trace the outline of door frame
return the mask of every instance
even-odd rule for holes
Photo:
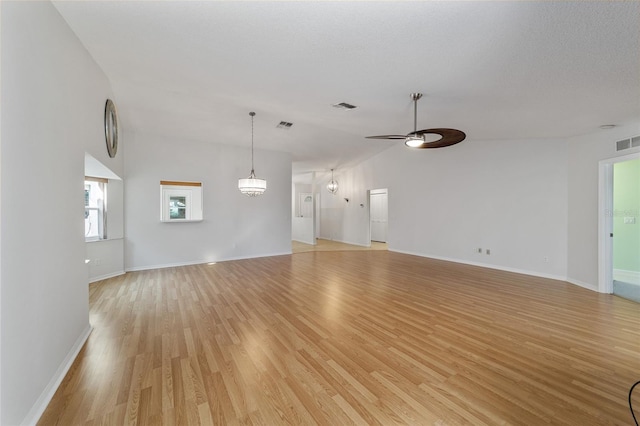
[[[627,155],[611,158],[599,161],[598,215],[598,291],[602,293],[613,293],[613,241],[611,235],[613,231],[613,172],[614,164],[640,158],[640,152],[635,152]]]
[[[388,243],[389,225],[388,214],[389,188],[376,188],[367,190],[367,200],[368,204],[367,209],[368,222],[367,223],[368,231],[368,235],[367,239],[369,248],[372,242],[371,235],[371,195],[372,191],[382,191],[384,190],[387,196],[387,245]]]

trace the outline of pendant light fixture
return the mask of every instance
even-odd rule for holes
[[[333,173],[334,169],[331,169],[331,180],[327,185],[327,189],[330,193],[334,194],[337,192],[338,188],[338,182],[334,180],[334,178]]]
[[[249,178],[240,178],[238,181],[238,187],[241,193],[251,197],[255,197],[263,194],[267,188],[267,184],[266,180],[255,177],[254,166],[254,120],[255,112],[250,112],[251,120],[251,127],[252,131],[251,136],[251,172]]]

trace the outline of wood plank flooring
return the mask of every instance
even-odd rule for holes
[[[640,378],[640,304],[610,295],[598,294],[567,283],[383,251],[318,252],[137,272],[90,285],[91,322],[95,329],[40,420],[39,425],[205,425],[284,424],[307,425],[380,425],[403,424],[432,425],[631,425],[626,396],[630,385]],[[640,408],[638,393],[633,402]]]

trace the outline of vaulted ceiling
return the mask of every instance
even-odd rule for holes
[[[565,137],[596,132],[600,124],[625,124],[640,119],[640,2],[417,2],[356,2],[82,1],[54,1],[55,6],[110,79],[125,131],[161,135],[179,142],[189,140],[250,146],[250,111],[256,111],[255,148],[292,152],[294,173],[352,165],[402,141],[368,140],[365,135],[408,133],[413,128],[411,92],[425,93],[419,104],[418,128],[449,127],[466,131],[469,143],[480,143],[484,139],[545,138]],[[348,111],[331,106],[342,101],[358,106]],[[282,121],[294,123],[287,131],[275,127]]]

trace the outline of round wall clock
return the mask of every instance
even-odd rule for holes
[[[116,156],[118,145],[118,120],[116,108],[114,103],[111,99],[107,99],[105,106],[104,116],[105,136],[108,154],[112,159]]]

